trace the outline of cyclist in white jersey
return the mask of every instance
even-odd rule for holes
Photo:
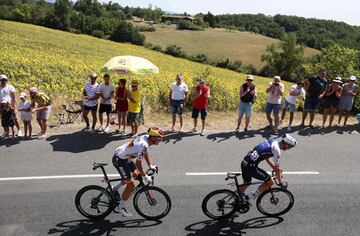
[[[164,136],[164,132],[161,129],[153,127],[155,128],[149,128],[146,135],[142,135],[123,145],[117,148],[114,155],[112,160],[113,164],[120,174],[123,179],[120,183],[113,188],[113,191],[117,191],[122,185],[126,185],[126,187],[122,194],[121,199],[118,205],[118,209],[123,216],[126,217],[133,215],[128,212],[124,205],[129,198],[131,193],[135,186],[134,179],[136,177],[140,174],[146,182],[152,182],[152,178],[146,174],[142,166],[142,161],[144,158],[150,169],[151,168],[153,169],[157,167],[151,164],[151,161],[147,150],[149,146],[154,145],[158,145],[161,141]],[[131,160],[135,158],[135,163]]]

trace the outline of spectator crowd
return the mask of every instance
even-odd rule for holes
[[[305,100],[301,119],[300,127],[305,127],[305,123],[309,113],[309,127],[313,128],[314,118],[321,103],[324,109],[321,128],[333,126],[336,112],[338,112],[337,126],[346,125],[358,90],[355,76],[351,76],[343,82],[342,77],[337,77],[331,80],[326,79],[326,69],[319,69],[319,74],[293,84],[287,92],[280,76],[274,76],[273,81],[268,84],[265,111],[267,122],[267,128],[277,133],[280,126],[285,125],[286,112],[289,111],[289,119],[286,126],[288,131],[292,130],[296,107],[299,100]],[[98,75],[94,73],[89,76],[89,80],[84,86],[82,93],[83,97],[82,106],[82,116],[86,125],[84,130],[91,132],[110,132],[110,124],[117,124],[116,134],[125,134],[127,125],[131,127],[130,135],[136,137],[139,131],[139,124],[143,123],[143,113],[144,107],[142,91],[138,80],[132,80],[129,87],[126,79],[120,79],[115,88],[112,84],[109,74],[104,74],[102,83],[97,83]],[[7,75],[0,74],[0,107],[1,123],[4,130],[2,138],[9,137],[22,136],[26,139],[31,139],[33,130],[32,119],[34,115],[41,131],[36,135],[40,139],[44,139],[47,133],[48,121],[51,111],[52,101],[48,95],[39,91],[36,87],[30,87],[27,92],[20,92],[18,104],[16,90],[9,82]],[[206,124],[210,96],[210,89],[203,78],[198,79],[198,83],[189,94],[189,86],[184,82],[182,74],[179,73],[169,89],[169,103],[172,115],[172,121],[171,132],[184,132],[184,114],[188,100],[192,99],[192,109],[191,116],[193,120],[193,127],[189,133],[198,133],[198,119],[200,114],[201,126],[199,134],[203,137]],[[239,88],[239,102],[237,110],[238,116],[237,125],[235,131],[240,132],[242,120],[245,114],[243,133],[248,133],[252,112],[252,107],[257,97],[256,81],[252,75],[247,75],[245,81]],[[22,120],[23,132],[18,120]],[[177,118],[179,122],[179,128],[176,129]],[[91,124],[90,126],[89,113],[91,113]],[[96,126],[99,119],[99,127]]]

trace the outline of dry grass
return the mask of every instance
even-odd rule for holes
[[[207,29],[203,31],[176,30],[175,25],[155,25],[157,31],[144,33],[147,41],[160,46],[164,49],[169,45],[174,44],[181,47],[189,54],[205,54],[209,59],[216,60],[229,58],[234,61],[239,60],[246,64],[253,64],[257,69],[265,65],[261,60],[261,55],[265,53],[266,47],[271,44],[279,42],[279,40],[271,38],[258,34],[248,32],[232,31],[224,29]],[[312,56],[318,54],[318,50],[310,48],[305,48],[305,56]]]

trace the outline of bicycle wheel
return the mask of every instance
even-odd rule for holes
[[[78,192],[75,199],[75,203],[76,207],[80,214],[90,219],[98,220],[103,219],[110,214],[115,206],[114,201],[111,194],[107,190],[102,187],[94,185],[90,185],[83,188]]]
[[[257,208],[263,215],[270,216],[279,216],[284,214],[289,211],[292,207],[294,203],[294,198],[292,194],[292,193],[287,190],[280,188],[271,188],[261,193],[257,200],[256,204]]]
[[[218,220],[224,219],[229,217],[235,213],[239,204],[239,198],[234,192],[227,189],[220,189],[222,190],[217,190],[210,193],[205,197],[202,203],[202,209],[205,215],[213,219]]]
[[[133,201],[134,207],[138,214],[143,217],[147,219],[156,220],[160,219],[166,216],[169,212],[171,208],[171,202],[170,198],[167,193],[163,190],[157,187],[153,186],[145,186],[137,192],[134,196]]]

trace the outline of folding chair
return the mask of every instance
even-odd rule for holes
[[[62,105],[67,115],[67,122],[65,123],[72,123],[79,118],[79,117],[82,113],[82,101],[73,101],[69,102],[69,105]]]

